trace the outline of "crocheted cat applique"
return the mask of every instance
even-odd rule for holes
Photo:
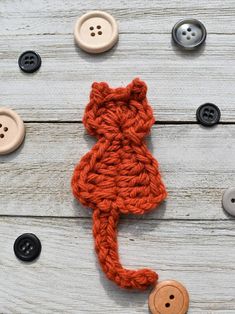
[[[158,169],[158,163],[148,150],[144,140],[154,122],[152,110],[146,98],[147,88],[146,84],[138,79],[134,79],[127,87],[113,89],[109,87],[107,83],[93,83],[89,103],[86,108],[83,122],[89,134],[97,137],[98,141],[91,150],[81,160],[75,168],[71,183],[74,196],[84,205],[93,209],[93,232],[96,250],[100,264],[107,277],[121,287],[128,288],[144,289],[156,283],[158,276],[154,271],[147,269],[133,270],[125,269],[121,264],[118,253],[117,230],[120,214],[144,214],[157,206],[166,198],[167,194]]]

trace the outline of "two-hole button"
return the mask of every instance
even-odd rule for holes
[[[183,314],[187,313],[189,306],[189,296],[187,291],[183,285],[176,281],[171,280],[165,281],[158,283],[151,293],[149,297],[149,307],[152,314]]]
[[[25,135],[25,129],[23,121],[18,114],[14,111],[10,109],[6,108],[0,108],[0,155],[2,155],[10,153],[17,149],[20,146],[24,139]]]
[[[93,11],[85,14],[78,19],[75,25],[74,32],[74,37],[76,42],[80,48],[87,52],[92,53],[100,53],[108,50],[112,48],[118,39],[118,26],[116,21],[113,16],[112,16],[106,12],[100,11]]]

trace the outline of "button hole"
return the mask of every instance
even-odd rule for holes
[[[186,33],[185,30],[184,32],[183,30],[182,35],[184,35],[185,37]]]
[[[30,61],[30,64],[34,64],[34,61]]]
[[[90,28],[91,31],[95,29],[94,28],[92,25]]]
[[[8,128],[6,127],[4,127],[4,131],[7,132],[8,130]]]
[[[26,61],[25,64],[28,65],[29,63],[29,61]]]
[[[174,299],[174,295],[170,295],[169,299],[170,298],[172,301]]]
[[[231,200],[232,203],[235,203],[235,199],[233,197]]]
[[[99,30],[98,35],[102,35],[102,31],[100,31]]]
[[[99,25],[98,24],[97,29],[101,29],[101,26]]]
[[[0,124],[0,129],[2,126],[2,124]]]
[[[25,58],[23,59],[28,60],[29,58],[29,56],[25,56]]]
[[[34,56],[30,56],[30,60],[34,59]]]
[[[191,28],[190,27],[186,30],[189,32],[191,32]]]
[[[0,138],[4,138],[4,134],[0,134]]]
[[[190,40],[192,38],[189,36],[187,36],[187,40]]]
[[[197,35],[193,32],[192,35],[193,36]]]
[[[167,308],[171,307],[170,306],[170,303],[166,303],[165,306]]]
[[[91,36],[94,37],[95,35],[94,31],[93,33],[92,31]]]

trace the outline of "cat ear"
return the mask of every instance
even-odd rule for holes
[[[141,103],[145,98],[146,100],[147,87],[145,83],[138,78],[136,78],[128,85],[126,87],[122,87],[114,89],[110,88],[106,85],[105,92],[102,93],[106,97],[102,100],[106,102],[113,101],[123,101],[128,103],[131,100],[135,100]]]
[[[99,82],[101,83],[94,82],[92,85],[92,89],[90,95],[90,101],[87,106],[85,112],[84,118],[83,119],[83,123],[89,134],[93,136],[97,136],[97,130],[98,130],[100,126],[101,118],[99,114],[99,110],[103,103],[104,103],[104,99],[105,99],[109,92],[109,88],[108,84],[104,82]]]
[[[90,99],[93,103],[94,105],[98,105],[102,103],[108,94],[110,93],[110,89],[107,83],[105,82],[94,82],[92,85],[92,89],[90,95]]]
[[[142,100],[146,99],[147,89],[147,85],[142,81],[138,78],[137,78],[135,79],[134,79],[130,85],[129,84],[131,91],[131,98],[136,100],[139,101],[144,101]]]

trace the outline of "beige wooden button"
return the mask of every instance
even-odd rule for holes
[[[85,14],[78,19],[75,25],[74,34],[75,40],[79,47],[87,52],[92,53],[100,53],[108,50],[112,48],[118,39],[118,26],[116,20],[109,14],[105,12],[101,11],[93,11]]]
[[[0,155],[2,155],[10,153],[17,149],[21,144],[22,143],[25,136],[25,129],[23,121],[17,113],[10,109],[4,108],[0,108]]]
[[[171,280],[167,281],[164,281],[157,284],[150,294],[149,299],[149,307],[152,314],[183,314],[187,313],[189,306],[189,296],[187,291],[183,285],[176,281]]]

